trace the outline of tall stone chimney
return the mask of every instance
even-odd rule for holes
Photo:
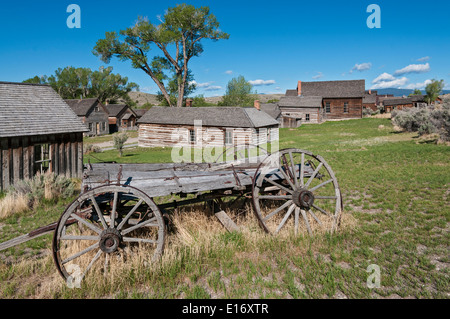
[[[259,100],[255,100],[254,103],[254,107],[259,110],[260,110],[260,101]]]
[[[302,83],[303,82],[299,81],[298,82],[297,90],[298,96],[301,96],[302,94]]]

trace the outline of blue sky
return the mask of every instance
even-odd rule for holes
[[[258,93],[284,93],[286,89],[294,89],[299,81],[366,79],[366,90],[389,87],[414,89],[423,88],[430,79],[445,79],[446,89],[450,89],[450,23],[448,17],[450,1],[427,1],[406,0],[286,1],[220,0],[188,1],[184,2],[198,6],[209,6],[220,23],[220,29],[230,34],[230,39],[216,42],[207,40],[203,42],[205,53],[191,61],[190,67],[199,86],[194,95],[216,96],[224,93],[228,81],[235,76],[242,75],[253,84]],[[163,15],[165,10],[182,1],[102,0],[24,0],[20,1],[1,1],[0,8],[0,81],[20,82],[36,75],[50,75],[61,66],[88,67],[94,70],[105,65],[91,53],[97,40],[104,37],[105,31],[118,31],[132,25],[140,15],[158,24],[157,15]],[[142,92],[157,93],[157,86],[143,71],[133,69],[130,63],[113,59],[110,64],[120,74],[139,84]],[[81,29],[69,29],[65,23],[69,15],[66,11],[69,4],[78,4],[81,9]],[[365,11],[370,4],[378,4],[381,10],[381,29],[369,29],[366,22],[370,14]]]

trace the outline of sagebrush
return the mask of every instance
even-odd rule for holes
[[[417,132],[421,135],[430,134],[434,133],[439,134],[441,140],[446,141],[450,141],[450,102],[446,101],[445,103],[438,105],[430,106],[423,108],[411,108],[392,112],[392,119],[393,123],[408,132]]]

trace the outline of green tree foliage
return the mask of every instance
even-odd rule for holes
[[[438,80],[433,79],[432,82],[427,85],[425,89],[426,93],[426,100],[429,104],[433,102],[438,98],[442,91],[445,85],[444,80],[436,81]]]
[[[242,75],[235,78],[233,78],[228,82],[225,95],[223,96],[222,101],[218,102],[219,106],[243,106],[241,107],[249,106],[253,106],[254,102],[257,98],[256,96],[256,92],[253,92],[253,87]]]
[[[422,95],[422,93],[420,89],[414,89],[414,91],[410,94],[408,95],[411,96],[418,95]]]
[[[112,58],[116,57],[122,61],[130,61],[133,68],[140,69],[150,76],[157,85],[167,104],[171,106],[175,105],[170,93],[174,91],[172,85],[175,85],[177,94],[171,94],[177,98],[176,106],[182,107],[186,90],[189,80],[189,70],[188,65],[191,59],[200,55],[203,51],[203,47],[200,41],[204,39],[210,39],[214,41],[221,39],[228,39],[229,35],[219,30],[219,23],[208,7],[197,8],[191,5],[181,4],[168,9],[160,19],[161,23],[157,25],[152,24],[148,19],[140,17],[133,27],[118,32],[107,32],[104,39],[98,40],[94,48],[93,53],[106,63],[110,62]],[[151,55],[157,48],[162,55]]]
[[[114,149],[115,147],[119,152],[119,156],[122,157],[123,153],[123,148],[125,144],[125,143],[128,139],[128,135],[124,132],[113,136]]]
[[[133,90],[138,90],[139,86],[135,83],[129,82],[127,77],[122,77],[121,75],[112,73],[113,67],[106,68],[102,67],[97,71],[93,71],[88,68],[81,68],[67,67],[56,70],[54,75],[38,77],[38,76],[25,80],[24,83],[48,84],[64,99],[93,98],[99,98],[102,103],[107,101],[110,103],[114,103],[121,99],[134,106],[134,103],[127,94]]]

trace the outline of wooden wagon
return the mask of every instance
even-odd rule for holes
[[[287,149],[253,158],[249,152],[232,148],[232,160],[212,163],[126,164],[104,163],[87,165],[84,172],[81,195],[67,207],[58,222],[35,232],[22,236],[22,240],[14,240],[0,245],[0,250],[45,233],[54,232],[52,250],[57,269],[65,280],[73,278],[73,264],[79,265],[78,260],[86,259],[77,277],[82,278],[94,267],[102,267],[112,260],[111,256],[131,246],[149,249],[154,261],[162,255],[167,234],[167,216],[173,208],[202,202],[209,203],[218,217],[227,228],[232,230],[235,225],[225,212],[229,208],[233,209],[241,200],[250,199],[258,223],[267,233],[276,234],[282,231],[290,231],[297,235],[302,228],[311,235],[317,226],[333,232],[336,228],[343,208],[341,194],[337,180],[331,168],[322,157],[300,149]],[[102,266],[100,258],[105,260]]]

